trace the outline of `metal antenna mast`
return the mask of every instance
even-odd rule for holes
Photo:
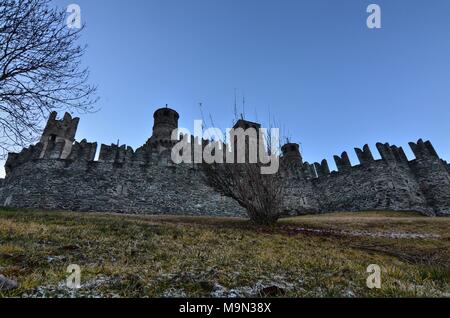
[[[243,95],[243,102],[242,100],[243,106],[243,116],[245,119],[245,104],[246,100],[245,99],[245,95]]]
[[[237,121],[238,120],[237,105],[237,91],[235,87],[234,92],[234,116],[235,118],[233,119]]]

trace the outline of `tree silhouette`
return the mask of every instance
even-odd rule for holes
[[[86,47],[77,44],[84,26],[77,29],[68,27],[66,21],[66,11],[51,6],[50,0],[1,0],[0,5],[0,158],[4,157],[8,152],[24,146],[34,141],[41,128],[41,124],[50,112],[57,110],[73,112],[89,112],[94,110],[96,87],[88,84],[89,70],[81,66],[81,58],[85,52]]]

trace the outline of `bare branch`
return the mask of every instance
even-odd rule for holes
[[[88,69],[81,66],[81,59],[87,48],[77,44],[84,26],[80,29],[69,29],[66,25],[66,12],[52,7],[50,0],[5,0],[0,3],[0,158],[5,156],[9,152],[33,142],[41,128],[41,124],[50,112],[57,110],[73,112],[90,112],[94,111],[96,87],[88,84],[89,73]]]

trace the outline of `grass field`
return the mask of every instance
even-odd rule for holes
[[[258,228],[241,219],[140,216],[89,213],[0,211],[0,274],[17,281],[20,288],[6,292],[0,292],[0,297],[229,297],[237,296],[308,297],[450,297],[450,218],[428,218],[412,213],[367,212],[361,213],[346,213],[299,217],[282,220],[274,227]],[[82,288],[74,292],[65,286],[68,264],[80,264]],[[371,264],[378,264],[382,269],[382,289],[371,289],[366,286],[367,267]]]

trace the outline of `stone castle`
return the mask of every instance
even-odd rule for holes
[[[101,145],[99,155],[96,161],[97,143],[74,141],[79,120],[66,113],[59,121],[55,112],[51,114],[39,142],[17,153],[10,153],[5,166],[6,178],[0,180],[0,204],[6,207],[60,210],[187,215],[245,216],[245,211],[232,199],[221,195],[206,185],[200,168],[195,164],[174,164],[171,160],[171,149],[175,142],[171,138],[172,131],[178,127],[179,113],[167,107],[157,110],[154,114],[153,134],[143,146],[135,150],[124,145]],[[311,164],[304,162],[298,144],[290,143],[282,147],[282,169],[286,184],[284,206],[285,215],[342,211],[385,210],[398,211],[417,211],[430,216],[450,216],[450,165],[440,158],[430,142],[421,140],[409,144],[416,158],[409,161],[401,147],[378,143],[376,146],[381,156],[380,160],[375,160],[368,145],[355,150],[361,164],[352,167],[347,152],[334,157],[338,171],[330,171],[327,161]],[[243,127],[258,125],[241,119],[236,125]]]

